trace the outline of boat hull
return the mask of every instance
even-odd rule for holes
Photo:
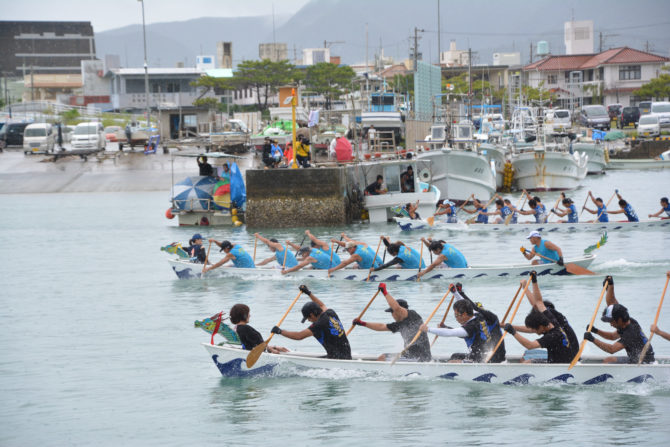
[[[468,224],[464,222],[454,223],[446,223],[436,219],[432,227],[426,220],[414,220],[407,218],[396,217],[395,220],[402,231],[427,230],[434,230],[458,232],[520,232],[527,233],[531,231],[539,231],[543,233],[583,231],[608,232],[616,231],[639,230],[645,231],[651,229],[655,230],[659,229],[670,230],[670,219],[649,220],[637,222],[619,221],[612,221],[604,223],[547,223],[543,224],[531,223],[522,223],[506,225],[502,224]]]
[[[637,170],[660,169],[670,169],[670,160],[640,159],[617,159],[615,160],[611,159],[607,165],[607,170]]]
[[[512,159],[516,184],[519,190],[536,191],[569,190],[576,189],[587,173],[587,159],[583,156],[566,152],[557,152],[541,150],[534,150],[514,155]]]
[[[496,190],[496,176],[487,157],[476,152],[461,150],[446,149],[427,152],[418,155],[417,159],[420,169],[429,169],[431,179],[422,178],[423,181],[428,181],[442,191],[440,198],[458,201],[466,201],[473,193],[479,200],[489,200]]]
[[[480,146],[480,150],[490,163],[492,162],[495,169],[496,179],[496,190],[500,191],[503,187],[504,174],[505,156],[505,152],[504,148],[488,143],[484,143]]]
[[[237,347],[225,344],[221,346],[203,343],[204,347],[222,375],[229,378],[268,377],[279,377],[294,376],[299,370],[330,370],[349,371],[365,374],[409,378],[439,378],[451,380],[520,385],[527,384],[558,383],[591,385],[605,383],[640,383],[650,380],[660,383],[670,382],[670,358],[659,358],[657,363],[641,365],[625,364],[602,364],[602,358],[586,357],[572,369],[568,370],[568,364],[535,364],[519,363],[518,357],[509,357],[506,362],[497,364],[471,363],[447,363],[444,357],[436,357],[432,362],[417,362],[400,359],[394,365],[389,361],[377,361],[371,356],[353,356],[352,360],[325,359],[322,353],[314,354],[295,352],[284,354],[263,353],[251,368],[247,368],[246,361],[249,352]]]
[[[595,175],[604,173],[607,164],[605,156],[605,149],[603,145],[594,143],[573,143],[573,151],[582,153],[588,156],[587,169],[587,175]]]
[[[390,268],[370,273],[365,269],[346,268],[335,271],[329,276],[327,270],[318,270],[306,268],[283,275],[279,268],[250,268],[221,267],[204,274],[205,278],[228,277],[238,277],[250,280],[277,280],[282,278],[291,279],[362,281],[369,281],[374,282],[417,281],[417,269],[406,269]],[[477,279],[514,278],[527,276],[531,270],[536,270],[540,276],[549,275],[567,275],[564,267],[554,263],[535,265],[525,263],[512,265],[476,265],[466,268],[436,268],[423,276],[420,281],[449,281],[455,279]],[[203,265],[180,259],[169,259],[169,264],[179,279],[195,279],[204,278],[201,273]],[[595,255],[587,255],[578,259],[568,259],[564,263],[572,263],[586,268],[595,260]]]

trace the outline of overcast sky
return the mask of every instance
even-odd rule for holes
[[[99,32],[132,24],[141,23],[141,3],[137,0],[0,0],[0,20],[65,21],[91,21],[95,32]],[[145,0],[145,19],[147,24],[161,22],[179,21],[202,17],[225,17],[271,15],[273,6],[276,15],[289,14],[294,13],[310,0]]]

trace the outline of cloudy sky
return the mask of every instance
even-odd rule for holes
[[[96,32],[117,28],[127,25],[141,23],[141,5],[138,0],[0,0],[1,20],[68,21],[91,21]],[[289,14],[295,12],[309,0],[149,0],[145,0],[145,18],[147,24],[152,23],[178,21],[202,17],[225,17],[271,15],[273,7],[276,15]]]

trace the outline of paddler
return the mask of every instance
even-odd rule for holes
[[[449,288],[454,292],[454,297],[455,301],[453,306],[455,319],[462,327],[453,329],[442,325],[439,327],[429,327],[424,324],[419,329],[425,333],[430,333],[444,337],[454,337],[463,338],[470,353],[454,353],[448,362],[455,363],[460,363],[464,361],[477,362],[483,362],[489,352],[493,350],[499,337],[495,341],[484,315],[480,312],[475,312],[475,307],[472,301],[463,297],[457,290],[452,283]],[[505,357],[505,353],[504,349],[499,349],[491,360],[496,363],[504,361]]]
[[[274,253],[274,255],[258,263],[257,266],[265,265],[274,260],[277,262],[280,268],[290,268],[296,266],[298,262],[297,261],[294,254],[288,249],[288,245],[282,245],[276,238],[268,239],[262,236],[258,233],[254,233],[255,237],[267,245],[270,250]]]
[[[396,299],[388,293],[385,283],[380,283],[378,288],[384,295],[389,306],[385,311],[391,313],[394,320],[393,323],[366,322],[359,319],[354,319],[352,323],[355,325],[363,326],[375,331],[390,331],[393,333],[400,332],[406,348],[402,358],[414,360],[422,362],[427,362],[431,360],[430,344],[426,335],[422,333],[413,345],[407,347],[419,330],[423,323],[422,317],[414,310],[410,310],[407,301],[403,299]],[[381,361],[388,360],[388,354],[383,354],[377,359]]]
[[[425,245],[436,257],[432,264],[427,267],[417,274],[418,279],[422,277],[427,273],[439,266],[445,266],[448,268],[468,268],[467,262],[463,254],[452,245],[442,240],[434,241],[430,238],[421,238],[421,240]]]
[[[285,269],[280,272],[284,274],[290,273],[301,269],[311,263],[312,269],[326,270],[337,264],[335,264],[335,257],[331,259],[330,255],[319,248],[313,247],[298,247],[298,255],[299,257],[298,264],[290,268]],[[288,244],[295,248],[297,246],[287,241]]]
[[[578,223],[578,213],[575,206],[573,201],[569,198],[563,198],[561,203],[565,209],[564,211],[559,209],[551,209],[551,212],[555,214],[560,217],[564,217],[567,216],[567,220],[559,220],[558,223]]]
[[[382,260],[366,243],[352,240],[345,233],[341,233],[342,240],[331,239],[331,242],[344,247],[346,251],[350,254],[349,258],[336,266],[332,267],[328,270],[329,274],[337,270],[344,268],[353,263],[357,264],[356,268],[365,269],[369,269],[374,267],[378,267],[382,265]]]
[[[617,210],[609,211],[609,214],[625,214],[629,222],[639,222],[639,219],[635,211],[629,203],[625,200],[622,197],[616,189],[615,191],[617,196],[619,200],[618,203],[621,209]]]
[[[609,222],[607,208],[603,201],[600,197],[596,198],[593,196],[591,191],[589,191],[588,196],[597,207],[596,211],[584,206],[584,209],[590,213],[596,215],[596,219],[591,222],[599,221],[600,222]]]
[[[189,246],[185,250],[194,262],[201,263],[205,263],[206,257],[206,251],[203,245],[203,238],[199,233],[195,233],[189,241]]]
[[[532,231],[527,237],[533,246],[531,252],[522,247],[521,248],[522,253],[526,259],[530,260],[538,254],[550,259],[548,260],[540,257],[532,262],[533,265],[546,264],[554,262],[561,266],[564,266],[562,251],[557,245],[549,241],[542,240],[541,234],[537,231]]]
[[[486,213],[488,208],[481,202],[478,199],[474,198],[473,201],[474,210],[470,210],[466,208],[462,209],[469,214],[477,214],[476,223],[488,224],[488,217]]]
[[[547,308],[542,300],[542,296],[537,283],[537,274],[533,271],[531,274],[531,280],[533,284],[533,291],[527,290],[526,295],[533,309],[526,317],[525,322],[525,326],[533,331],[538,335],[542,335],[539,339],[532,341],[529,340],[516,331],[515,327],[508,322],[505,326],[505,330],[509,333],[521,344],[528,350],[543,348],[547,350],[547,363],[570,363],[576,354],[575,346],[571,344],[570,339],[564,329],[555,317],[553,313]],[[521,286],[525,287],[527,280],[521,280]]]
[[[346,333],[338,316],[334,310],[329,308],[321,301],[308,289],[306,285],[300,285],[299,290],[310,297],[311,301],[305,304],[302,309],[302,323],[308,320],[312,323],[309,327],[301,331],[290,331],[282,329],[275,325],[270,332],[295,340],[302,340],[312,335],[323,346],[327,354],[325,358],[351,360],[351,348]]]
[[[606,297],[607,307],[603,312],[601,320],[609,323],[616,330],[611,332],[597,329],[594,325],[590,332],[584,332],[584,339],[590,341],[603,351],[613,354],[625,349],[627,357],[620,357],[612,356],[604,359],[603,363],[620,363],[637,364],[643,349],[648,340],[637,321],[630,317],[626,307],[618,303],[614,293],[613,276],[607,276],[602,285],[608,284]],[[655,361],[653,349],[650,345],[642,363],[651,363]],[[594,334],[608,340],[616,341],[610,344],[595,338]]]
[[[407,203],[404,208],[407,212],[410,219],[415,220],[420,220],[421,218],[418,212],[417,213],[419,203],[418,199],[414,204],[410,203]]]
[[[250,317],[250,310],[248,306],[244,304],[236,304],[229,310],[230,319],[231,323],[235,324],[235,330],[242,344],[242,348],[250,351],[258,345],[264,342],[262,335],[258,331],[248,324]],[[266,349],[267,352],[275,353],[288,352],[287,348],[275,346],[268,346]]]
[[[512,224],[516,224],[518,223],[518,219],[519,211],[516,206],[513,205],[510,199],[504,199],[505,206],[506,206],[511,209],[513,213],[509,223]]]
[[[539,202],[539,197],[533,197],[528,202],[530,210],[519,210],[518,213],[525,215],[533,215],[535,218],[535,223],[539,223],[543,224],[547,222],[548,215],[547,215],[545,206]]]
[[[648,217],[660,217],[661,214],[665,212],[666,216],[665,217],[661,217],[662,219],[666,219],[670,218],[670,205],[669,200],[667,197],[663,197],[660,199],[661,211],[660,209],[657,213],[651,214],[649,214]]]
[[[442,216],[442,215],[446,216],[446,223],[457,223],[458,221],[454,203],[448,200],[441,200],[437,203],[437,209],[433,216],[435,217]]]
[[[423,269],[426,267],[425,263],[421,258],[420,253],[414,249],[406,246],[403,242],[399,241],[391,243],[387,236],[380,236],[385,245],[387,250],[394,258],[390,261],[374,269],[373,271],[378,271],[394,265],[399,264],[399,268],[408,269]]]
[[[495,202],[496,210],[491,212],[479,212],[487,216],[498,216],[495,220],[495,224],[501,224],[505,222],[506,218],[514,213],[512,209],[508,206],[507,206],[502,198],[498,198]]]
[[[320,249],[333,259],[330,261],[331,266],[340,264],[341,260],[337,254],[333,252],[332,246],[325,241],[319,239],[314,236],[309,230],[305,230],[305,234],[309,237],[311,247]]]
[[[203,273],[210,271],[219,267],[231,260],[236,268],[255,268],[254,262],[251,256],[243,249],[241,245],[231,243],[230,241],[226,240],[220,242],[214,239],[209,239],[209,241],[214,243],[220,247],[220,251],[224,252],[226,256],[216,263],[210,266],[204,266]]]

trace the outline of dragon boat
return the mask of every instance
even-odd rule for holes
[[[419,362],[400,359],[394,364],[390,361],[378,361],[375,356],[354,355],[352,360],[327,359],[321,354],[293,352],[279,354],[263,353],[251,368],[246,368],[246,359],[249,352],[236,345],[225,343],[218,345],[203,343],[204,347],[223,376],[236,378],[261,376],[270,377],[279,377],[294,376],[303,370],[327,370],[350,371],[356,374],[389,376],[394,377],[425,377],[429,378],[517,385],[550,383],[591,385],[605,383],[642,383],[650,380],[659,383],[670,383],[670,357],[656,357],[656,363],[639,365],[631,364],[602,364],[603,357],[591,357],[583,356],[573,369],[568,370],[568,364],[521,363],[518,356],[508,356],[505,362],[496,364],[488,363],[447,363],[448,357],[434,356],[432,362]]]
[[[396,281],[416,281],[418,270],[413,269],[390,268],[370,273],[367,269],[345,268],[335,271],[330,276],[326,270],[313,269],[308,267],[283,275],[280,268],[238,268],[231,266],[218,268],[207,273],[203,276],[207,278],[224,277],[238,277],[250,280],[276,280],[281,278],[296,279],[310,279],[364,281],[368,280],[374,282],[383,281],[387,282]],[[475,265],[465,268],[436,268],[422,277],[420,281],[427,281],[461,279],[496,278],[519,278],[528,275],[531,270],[536,270],[540,276],[549,275],[569,275],[564,266],[553,263],[534,265],[525,263],[521,264],[495,265]],[[185,259],[176,258],[167,260],[179,279],[195,279],[203,277],[202,272],[203,264],[195,263]],[[578,258],[565,260],[565,264],[575,264],[586,269],[597,257],[593,254],[587,254]]]
[[[617,221],[590,223],[561,223],[553,222],[541,224],[532,222],[512,224],[469,224],[464,222],[448,223],[435,219],[432,226],[427,220],[421,219],[412,220],[406,217],[393,217],[402,231],[433,230],[460,232],[520,232],[539,231],[545,234],[555,232],[595,231],[599,232],[606,231],[646,230],[650,229],[657,230],[661,229],[670,230],[670,219],[645,220],[639,222]]]

